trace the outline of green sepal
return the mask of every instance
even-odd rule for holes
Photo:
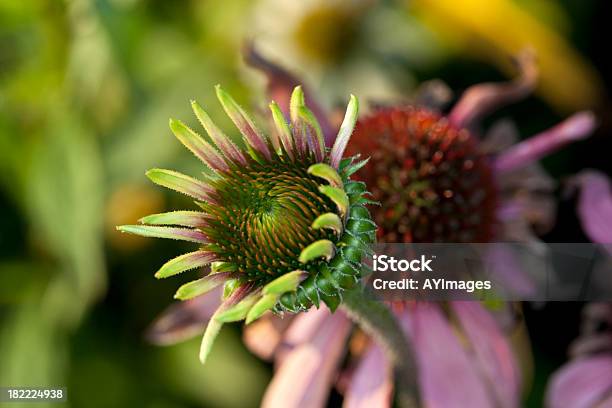
[[[358,234],[370,232],[377,230],[377,225],[372,220],[366,219],[357,220],[353,219],[349,219],[347,222],[346,228],[354,233]]]
[[[349,206],[349,199],[345,191],[336,187],[328,186],[319,186],[319,191],[325,195],[333,201],[337,206],[342,218],[345,218],[347,214]]]
[[[273,309],[279,299],[279,295],[275,294],[268,294],[262,296],[251,308],[248,312],[245,322],[247,324],[249,324],[263,315],[267,311]]]
[[[344,229],[342,221],[338,215],[334,213],[325,213],[316,218],[313,222],[311,226],[314,229],[319,229],[324,228],[331,229],[338,235],[342,234]]]
[[[297,313],[302,310],[301,302],[299,302],[298,295],[296,292],[289,292],[291,293],[286,293],[281,296],[276,306],[280,311],[284,310],[288,311],[292,313]]]
[[[252,307],[259,299],[260,294],[258,291],[252,293],[248,295],[242,300],[216,316],[216,319],[224,323],[239,321],[245,319],[249,311]]]
[[[318,258],[323,257],[328,261],[332,259],[335,254],[335,247],[332,241],[323,239],[316,241],[309,245],[301,251],[299,258],[299,263],[306,263],[313,260]]]
[[[218,335],[223,325],[223,323],[216,319],[216,316],[222,308],[220,307],[211,318],[208,323],[203,336],[200,348],[199,359],[202,364],[206,364],[205,363],[208,357],[212,348],[214,341]]]
[[[281,295],[286,292],[291,292],[296,290],[299,285],[304,279],[308,275],[306,271],[301,270],[297,270],[285,274],[275,279],[267,284],[263,287],[262,292],[265,295],[272,294]]]
[[[219,262],[215,262],[211,263],[211,273],[228,272],[235,272],[237,269],[236,265],[232,263],[227,262],[223,262],[217,261]]]
[[[347,177],[348,177],[355,173],[363,167],[369,162],[370,158],[366,158],[368,159],[361,160],[354,163],[351,162],[344,167],[342,171],[346,176]]]
[[[349,182],[345,184],[344,188],[347,193],[348,194],[352,196],[353,195],[358,196],[364,193],[365,193],[367,188],[365,183],[358,181],[349,181]]]
[[[236,279],[228,279],[225,283],[223,289],[223,296],[222,294],[223,299],[227,299],[235,290],[239,288],[242,284],[238,278],[234,278]]]
[[[352,205],[349,211],[349,219],[361,220],[365,219],[367,220],[371,220],[371,216],[368,210],[368,209],[363,206],[359,205]]]
[[[308,173],[321,178],[327,181],[334,187],[343,188],[343,184],[342,180],[340,176],[336,170],[330,166],[324,163],[317,163],[310,166],[307,171]]]
[[[209,275],[197,280],[189,282],[181,286],[174,295],[174,298],[181,300],[187,300],[204,294],[224,283],[230,276],[231,272],[226,272],[222,273],[217,273]]]
[[[339,293],[336,295],[326,295],[322,293],[321,294],[321,298],[326,305],[327,305],[331,312],[335,312],[341,303],[342,301],[342,297]]]
[[[381,205],[380,202],[372,200],[362,196],[361,196],[355,200],[350,204],[355,205],[375,205],[379,206]]]

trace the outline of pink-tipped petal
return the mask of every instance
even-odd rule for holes
[[[228,170],[228,166],[223,157],[207,142],[194,131],[178,120],[170,119],[169,124],[172,131],[182,144],[187,147],[190,151],[212,170]]]
[[[347,145],[353,132],[356,123],[358,118],[359,106],[358,99],[353,95],[351,95],[344,118],[333,146],[330,152],[330,165],[337,169],[341,160]]]
[[[204,182],[175,171],[162,169],[152,169],[146,172],[146,174],[149,179],[156,184],[176,191],[192,197],[202,201],[214,202],[214,198],[215,190]]]
[[[238,303],[246,297],[254,294],[253,286],[250,284],[243,284],[234,290],[221,304],[214,313],[207,325],[200,346],[199,359],[202,364],[205,364],[210,353],[214,342],[221,329],[223,323],[215,317]]]
[[[146,339],[150,342],[157,345],[169,345],[178,343],[187,340],[200,334],[204,329],[208,321],[220,304],[221,288],[217,288],[209,293],[205,296],[201,296],[190,300],[174,303],[165,310],[162,313],[151,325],[147,330],[145,334]]]
[[[593,242],[603,244],[612,244],[612,193],[610,181],[605,175],[599,172],[591,170],[587,170],[574,177],[571,184],[577,185],[579,192],[577,211],[584,230],[586,234]]]
[[[225,111],[244,137],[249,145],[257,152],[263,155],[267,160],[271,160],[271,153],[266,138],[255,125],[253,121],[240,105],[226,92],[218,85],[215,87],[217,96]]]
[[[608,355],[602,355],[586,358],[578,359],[571,362],[562,367],[552,378],[550,382],[546,397],[546,406],[549,408],[586,408],[605,407],[608,405],[598,405],[605,397],[609,396],[612,391],[612,356]]]
[[[473,362],[473,357],[467,354],[448,321],[443,315],[438,305],[431,303],[417,302],[412,307],[404,310],[400,317],[407,333],[413,342],[417,359],[422,402],[424,407],[433,408],[458,407],[477,407],[482,408],[495,407],[495,403],[487,392],[486,383],[480,376]]]
[[[270,109],[272,114],[273,121],[276,129],[276,133],[281,144],[285,152],[286,152],[290,159],[294,159],[295,148],[294,143],[294,139],[293,134],[289,126],[289,123],[277,103],[273,101],[270,105]]]
[[[352,377],[346,393],[343,406],[347,408],[391,407],[393,394],[393,382],[391,366],[386,359],[382,350],[377,344],[373,343],[368,349],[365,355],[361,360],[357,368]]]
[[[292,128],[297,154],[304,156],[308,153],[308,137],[307,133],[308,131],[306,125],[303,121],[299,121],[295,122],[292,122]]]
[[[554,127],[532,137],[518,143],[496,157],[494,164],[495,171],[504,172],[514,170],[535,162],[543,157],[548,155],[569,143],[587,138],[592,132],[597,124],[593,113],[587,111],[583,111],[575,114]]]
[[[139,220],[142,224],[157,225],[175,225],[195,228],[208,226],[208,219],[205,213],[198,211],[174,211],[170,212],[149,215],[144,217]]]
[[[285,70],[269,61],[256,51],[252,44],[248,44],[245,48],[244,55],[245,61],[251,66],[262,71],[266,76],[268,80],[268,94],[270,99],[276,101],[279,105],[285,116],[289,116],[289,107],[291,94],[296,86],[300,85],[301,81],[296,78]],[[305,87],[304,91],[306,104],[309,106],[320,124],[324,137],[326,146],[330,148],[336,138],[327,116],[326,112],[317,101],[309,90]]]
[[[531,93],[536,84],[538,74],[535,59],[535,55],[530,51],[525,51],[518,56],[517,61],[519,72],[519,76],[515,79],[511,81],[502,83],[486,83],[475,85],[467,89],[454,107],[449,115],[449,119],[452,124],[460,128],[469,127],[476,120],[495,110],[500,107],[521,99]]]
[[[323,159],[325,152],[325,143],[320,125],[310,110],[303,105],[298,112],[300,119],[304,122],[306,131],[309,149],[315,155],[315,159],[319,162],[323,161]]]
[[[225,283],[225,282],[233,277],[233,272],[219,272],[210,274],[194,281],[189,282],[179,287],[174,296],[175,299],[184,300],[188,300],[205,294]]]
[[[204,244],[209,242],[205,234],[199,230],[194,229],[160,226],[130,225],[116,227],[119,231],[147,237],[180,240]]]
[[[327,318],[310,342],[300,345],[290,352],[279,366],[263,398],[262,407],[266,408],[295,407],[320,407],[324,406],[341,360],[345,351],[345,344],[352,324],[342,313],[335,313]]]
[[[192,101],[191,103],[193,111],[203,127],[204,127],[211,139],[227,158],[235,162],[243,165],[247,164],[246,158],[242,152],[221,129],[219,129],[206,112],[196,101]]]
[[[215,253],[201,250],[181,255],[168,261],[156,272],[155,277],[158,278],[165,278],[171,276],[193,269],[208,265],[212,262],[217,261],[218,257]]]
[[[471,349],[477,363],[485,377],[485,381],[490,383],[492,389],[495,393],[499,407],[505,407],[512,408],[520,405],[520,376],[519,369],[508,340],[491,314],[485,310],[481,303],[473,301],[453,301],[451,306],[461,325],[465,334],[470,342]]]

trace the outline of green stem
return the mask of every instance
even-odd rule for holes
[[[417,370],[413,348],[410,342],[404,334],[403,330],[389,308],[381,302],[371,300],[366,298],[359,289],[345,293],[342,306],[345,312],[365,331],[376,340],[379,345],[383,348],[389,361],[393,364],[395,378],[397,401],[401,408],[415,408],[419,406],[419,390],[417,380]]]

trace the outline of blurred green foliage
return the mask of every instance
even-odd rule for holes
[[[155,270],[160,257],[150,257],[151,244],[143,241],[126,251],[113,229],[116,215],[108,216],[107,205],[121,189],[144,182],[143,171],[152,166],[188,167],[197,165],[166,130],[169,116],[189,117],[189,99],[213,100],[213,86],[220,82],[244,99],[248,96],[240,79],[238,60],[247,1],[211,2],[39,0],[23,2],[0,1],[0,181],[2,188],[2,227],[0,231],[0,385],[67,385],[72,406],[244,406],[245,401],[257,402],[269,377],[267,369],[242,348],[238,330],[226,329],[211,365],[205,368],[197,362],[197,345],[192,342],[164,349],[147,345],[141,337],[145,327],[171,300],[171,288],[146,284],[146,303],[130,303],[129,298],[144,299],[133,280],[155,282],[146,272]],[[164,206],[162,194],[153,188],[148,193],[115,197],[116,206],[136,206],[125,214],[134,223],[139,206]],[[106,295],[110,278],[111,284],[131,288],[123,293]],[[139,316],[121,310],[126,300]],[[214,116],[222,116],[218,105],[207,107]],[[107,257],[123,267],[108,269]],[[104,296],[127,296],[119,300]]]

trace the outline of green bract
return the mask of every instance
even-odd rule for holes
[[[242,135],[241,143],[235,143],[222,132],[196,102],[192,102],[193,111],[210,137],[210,143],[180,121],[170,120],[170,128],[179,140],[211,170],[205,178],[197,179],[170,170],[154,169],[146,173],[153,182],[195,198],[200,211],[178,211],[146,216],[140,220],[143,225],[120,226],[119,230],[145,236],[184,240],[201,244],[199,249],[170,260],[157,271],[155,277],[164,278],[192,269],[210,265],[210,272],[202,278],[185,284],[178,289],[175,297],[182,300],[199,296],[220,285],[224,285],[223,302],[207,326],[199,358],[204,361],[223,322],[244,320],[249,324],[268,310],[298,312],[324,303],[334,311],[341,302],[343,291],[354,286],[362,275],[362,259],[368,244],[373,242],[376,228],[365,205],[369,203],[364,183],[350,181],[350,176],[366,163],[353,158],[341,159],[357,119],[358,101],[353,95],[332,149],[326,147],[321,129],[314,115],[305,105],[302,89],[298,87],[292,93],[289,123],[275,102],[270,105],[275,130],[269,137],[263,134],[239,105],[218,86],[217,98]]]

